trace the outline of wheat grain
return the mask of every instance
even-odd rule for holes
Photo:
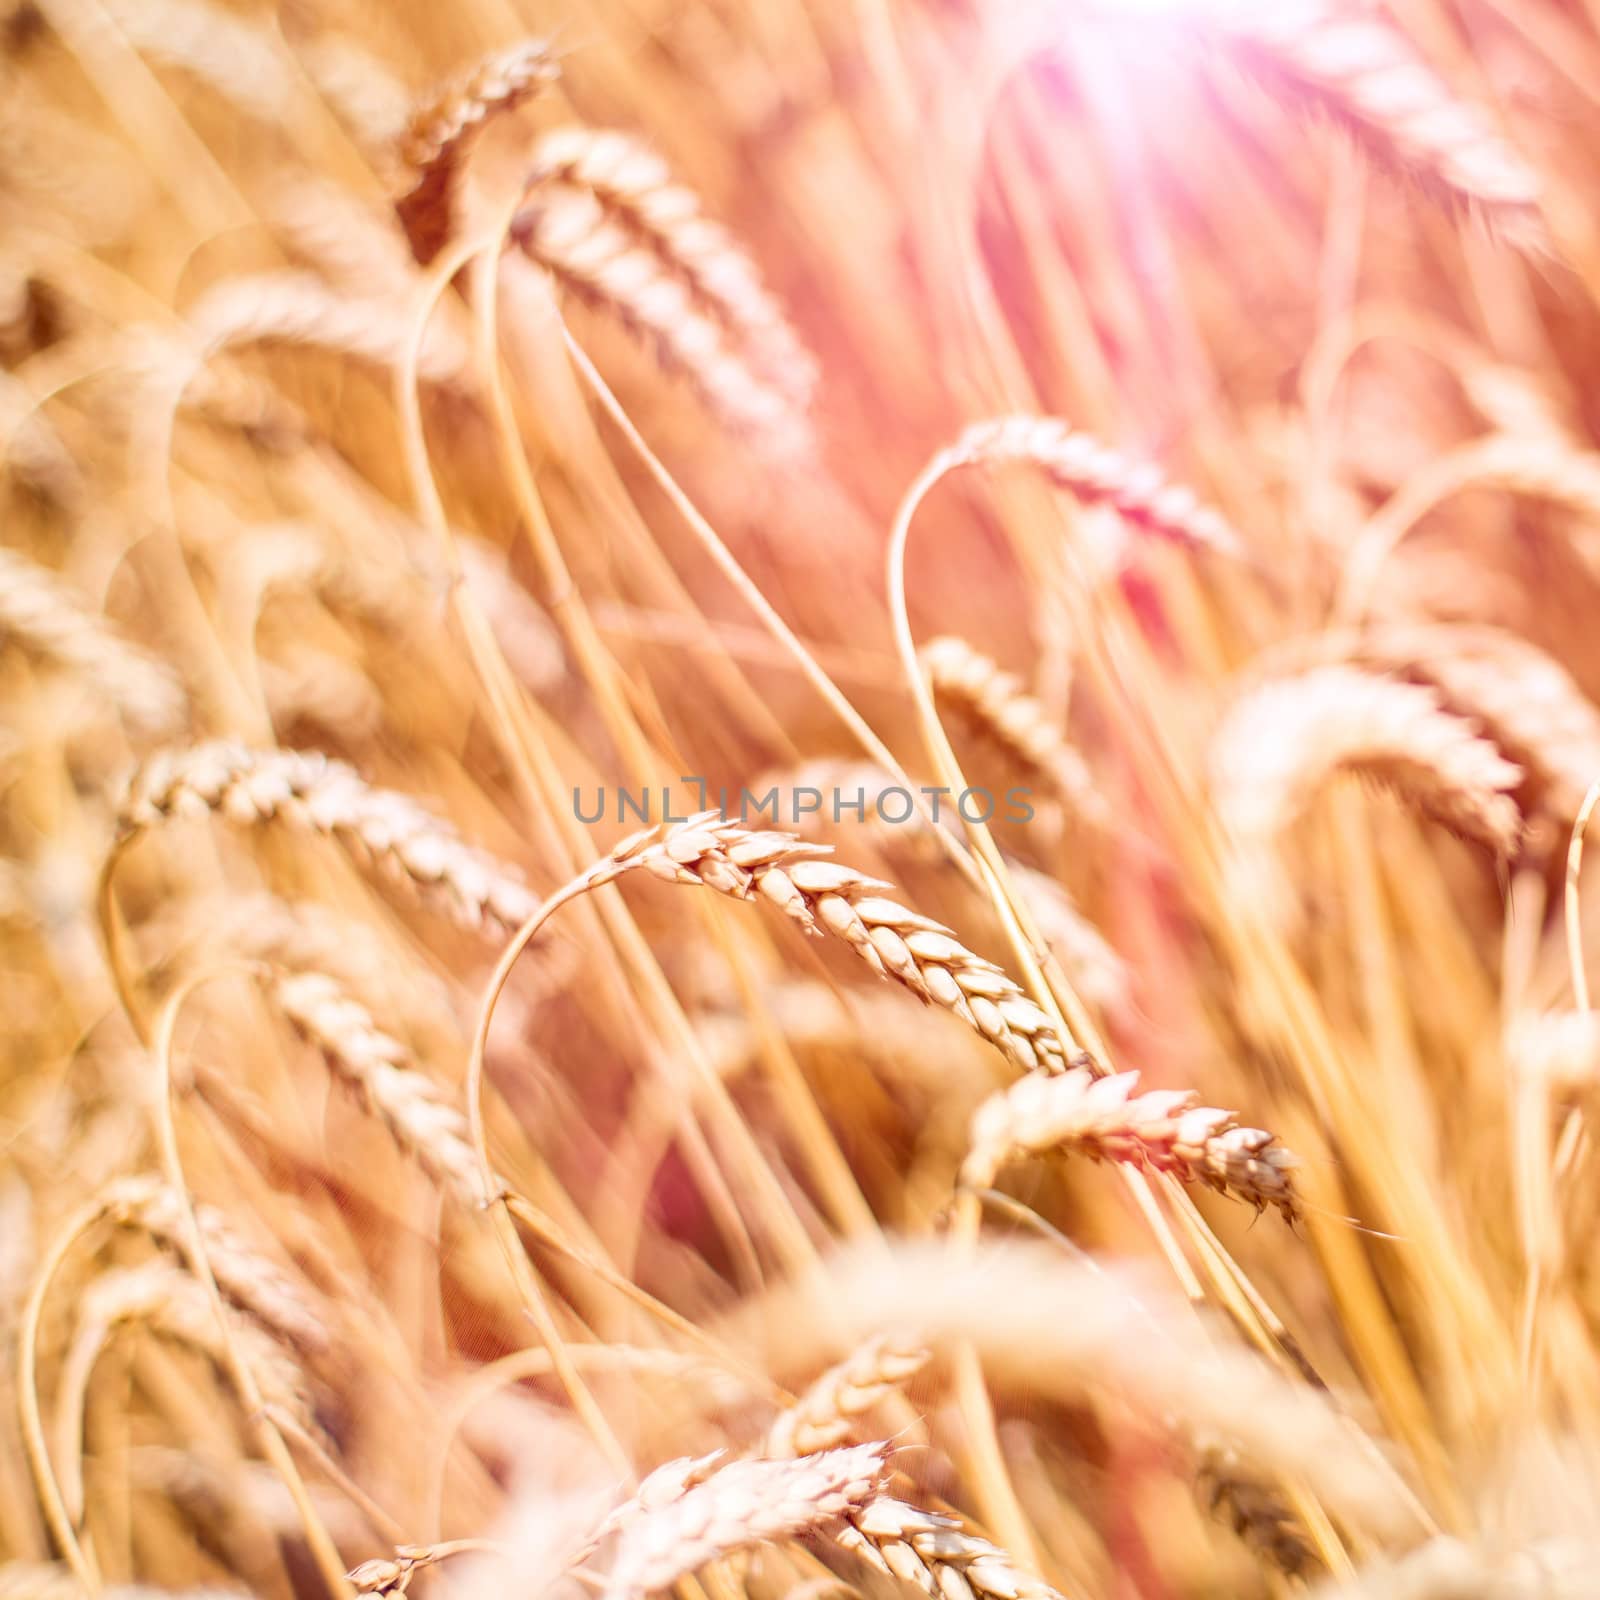
[[[181,723],[185,708],[185,695],[169,667],[116,636],[102,618],[92,614],[61,580],[14,551],[0,547],[0,637],[7,637],[76,676],[108,698],[130,725],[147,732],[166,733]]]
[[[655,255],[665,272],[683,279],[697,306],[722,328],[730,343],[760,376],[800,410],[808,405],[817,382],[817,366],[762,283],[758,270],[725,227],[705,217],[693,192],[674,180],[665,162],[641,142],[621,132],[570,126],[552,130],[535,144],[528,183],[530,193],[552,181],[587,190]]]
[[[1266,1131],[1238,1126],[1231,1112],[1200,1106],[1192,1091],[1137,1092],[1139,1073],[1129,1071],[1105,1077],[1081,1066],[1056,1077],[1029,1076],[986,1101],[975,1114],[960,1180],[970,1188],[991,1188],[1000,1169],[1013,1159],[1058,1148],[1075,1149],[1095,1160],[1106,1159],[1171,1173],[1186,1182],[1198,1182],[1251,1204],[1258,1211],[1273,1205],[1292,1223],[1298,1211],[1291,1176],[1295,1161]]]
[[[417,103],[398,142],[398,156],[407,185],[395,204],[417,259],[427,263],[437,252],[452,226],[458,173],[473,140],[491,118],[511,112],[555,83],[560,73],[547,41],[532,38],[490,56],[429,92]]]
[[[759,895],[813,935],[828,930],[844,940],[878,975],[898,981],[924,1000],[949,1010],[991,1042],[1024,1071],[1063,1069],[1066,1054],[1054,1023],[1001,969],[970,951],[942,925],[876,893],[891,886],[840,863],[817,859],[830,851],[777,831],[753,832],[708,811],[664,831],[654,828],[624,841],[584,876],[590,886],[600,886],[640,867],[667,881],[705,886],[740,900]]]
[[[580,298],[616,316],[631,331],[648,343],[663,366],[686,377],[710,411],[735,431],[749,434],[777,455],[794,456],[809,448],[809,432],[791,400],[753,369],[712,318],[698,308],[686,283],[666,272],[655,250],[644,246],[592,192],[554,187],[542,188],[512,222],[512,239],[524,252]]]
[[[1155,465],[1137,463],[1061,419],[1047,416],[1020,415],[990,419],[972,425],[930,465],[929,474],[972,465],[1021,463],[1035,466],[1053,483],[1089,505],[1108,504],[1131,524],[1154,536],[1191,548],[1239,558],[1245,548],[1238,534],[1219,513],[1203,505],[1190,489],[1169,482]]]
[[[332,1337],[326,1316],[299,1283],[250,1244],[217,1208],[201,1203],[192,1207],[211,1272],[225,1300],[296,1350],[314,1358],[331,1349]],[[198,1265],[191,1259],[183,1206],[179,1196],[165,1184],[145,1176],[117,1180],[102,1191],[106,1214],[121,1225],[141,1228],[193,1269]]]
[[[1225,8],[1212,19],[1226,40],[1264,79],[1311,103],[1345,125],[1377,159],[1410,175],[1433,193],[1481,215],[1512,241],[1531,246],[1543,240],[1538,177],[1477,108],[1458,98],[1402,35],[1382,18],[1314,0],[1290,0],[1270,8],[1242,5]]]
[[[956,704],[978,725],[1030,771],[1040,773],[1085,822],[1102,829],[1111,827],[1111,811],[1082,757],[1068,743],[1060,727],[1037,699],[1027,692],[1020,680],[958,637],[940,636],[921,648],[918,658],[935,692]]]
[[[1339,770],[1354,771],[1391,786],[1444,823],[1506,855],[1518,842],[1522,819],[1511,793],[1522,780],[1523,772],[1461,718],[1446,713],[1435,690],[1348,667],[1331,664],[1257,685],[1236,700],[1213,735],[1208,756],[1213,801],[1221,818],[1241,841],[1268,842],[1306,806],[1320,785]]]
[[[769,1458],[811,1454],[843,1444],[853,1432],[856,1422],[923,1369],[932,1354],[912,1336],[891,1333],[875,1336],[817,1378],[788,1410],[782,1413],[769,1429],[761,1452]]]
[[[326,836],[436,901],[468,928],[515,929],[533,914],[537,903],[509,866],[465,844],[448,825],[400,793],[367,786],[352,768],[312,752],[255,750],[221,741],[156,754],[135,773],[118,816],[119,837],[123,842],[173,816],[199,818],[215,812],[240,825],[259,825],[278,818],[297,829]]]
[[[1020,1567],[1004,1549],[966,1530],[956,1518],[910,1505],[881,1494],[850,1516],[844,1528],[834,1535],[835,1541],[879,1570],[912,1584],[935,1600],[1062,1600],[1056,1589]]]
[[[365,1108],[385,1126],[398,1146],[444,1191],[469,1208],[482,1199],[478,1168],[464,1114],[423,1073],[404,1045],[379,1029],[370,1013],[324,974],[307,972],[275,979],[271,989],[284,1014],[320,1052],[335,1075],[357,1092]]]
[[[740,1460],[721,1467],[659,1504],[641,1505],[622,1521],[608,1569],[605,1594],[615,1597],[644,1596],[666,1588],[721,1555],[753,1545],[777,1542],[824,1528],[868,1502],[883,1480],[885,1445],[875,1444],[850,1447],[792,1460]]]

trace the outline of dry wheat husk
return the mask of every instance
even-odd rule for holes
[[[538,903],[511,867],[464,843],[450,826],[401,793],[367,786],[351,767],[313,752],[256,751],[235,743],[220,741],[156,754],[134,774],[118,816],[119,839],[124,842],[170,817],[200,818],[216,813],[237,824],[256,825],[275,820],[334,839],[357,857],[416,890],[467,927],[513,930],[531,917]]]
[[[892,886],[842,864],[821,859],[829,850],[778,831],[754,832],[708,811],[668,829],[650,829],[626,839],[584,876],[593,888],[641,867],[665,881],[705,886],[740,900],[759,895],[812,934],[835,933],[879,975],[901,983],[925,1001],[946,1008],[996,1046],[1023,1071],[1063,1071],[1067,1052],[1053,1022],[1001,969],[970,951],[945,927],[877,893]]]
[[[1262,1210],[1272,1205],[1291,1223],[1298,1213],[1291,1176],[1295,1159],[1264,1130],[1238,1126],[1231,1112],[1201,1106],[1193,1091],[1138,1091],[1138,1072],[1099,1076],[1080,1066],[1058,1077],[1029,1076],[987,1100],[975,1114],[961,1180],[968,1188],[990,1188],[1001,1168],[1011,1160],[1058,1148],[1077,1150],[1095,1160],[1107,1159],[1170,1173],[1186,1182],[1200,1182]]]

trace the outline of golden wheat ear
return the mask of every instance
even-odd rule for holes
[[[560,73],[549,42],[535,38],[493,54],[440,85],[419,100],[396,146],[406,185],[395,206],[416,258],[424,264],[432,260],[447,238],[454,219],[456,190],[460,169],[476,136],[493,117],[511,112],[553,85]]]

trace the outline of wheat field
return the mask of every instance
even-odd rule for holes
[[[1600,1160],[1586,1120],[1600,1089],[1600,875],[1582,849],[1600,783],[1600,408],[1600,4],[1566,0],[4,0],[0,49],[0,1598],[153,1595],[927,1600],[1595,1600],[1600,1594]]]

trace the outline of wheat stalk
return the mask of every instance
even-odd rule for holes
[[[645,145],[625,133],[567,125],[545,135],[535,144],[528,184],[530,193],[553,181],[586,190],[599,198],[613,219],[631,232],[654,254],[665,272],[683,280],[698,307],[722,328],[729,342],[761,377],[802,410],[809,404],[818,379],[817,366],[762,283],[758,270],[725,227],[703,216],[697,195],[674,180],[665,162]]]
[[[1330,665],[1272,679],[1249,690],[1235,701],[1212,737],[1208,757],[1213,800],[1220,817],[1242,841],[1269,841],[1308,804],[1318,787],[1337,771],[1354,771],[1391,786],[1444,823],[1506,855],[1514,849],[1521,831],[1521,816],[1512,794],[1524,774],[1464,720],[1445,711],[1435,690],[1350,667]]]
[[[198,1202],[193,1208],[213,1277],[225,1300],[293,1348],[312,1358],[330,1350],[333,1338],[326,1318],[297,1282],[243,1238],[218,1208]],[[150,1177],[117,1179],[101,1195],[108,1217],[122,1225],[140,1228],[191,1267],[182,1199],[170,1187]]]
[[[1251,1204],[1258,1212],[1273,1205],[1292,1223],[1298,1212],[1291,1176],[1295,1159],[1264,1130],[1238,1126],[1232,1113],[1200,1105],[1192,1091],[1151,1091],[1139,1095],[1137,1071],[1099,1077],[1087,1067],[1078,1067],[1057,1077],[1030,1076],[987,1099],[974,1116],[960,1182],[972,1189],[990,1188],[1002,1167],[1014,1159],[1059,1148],[1075,1149],[1095,1160],[1111,1160],[1170,1173],[1186,1182],[1198,1182]]]
[[[1539,178],[1476,107],[1458,98],[1402,34],[1378,16],[1314,0],[1289,0],[1271,7],[1236,5],[1211,19],[1227,41],[1266,80],[1309,102],[1346,126],[1375,158],[1408,174],[1437,195],[1484,217],[1509,239],[1529,246],[1543,241]]]
[[[429,262],[440,248],[452,225],[458,172],[474,138],[491,118],[513,111],[551,86],[560,74],[548,41],[533,38],[489,56],[432,90],[417,103],[396,146],[406,185],[395,205],[418,260]]]
[[[888,1333],[869,1338],[846,1358],[820,1375],[770,1427],[760,1453],[773,1458],[813,1454],[845,1443],[858,1420],[917,1374],[931,1360],[931,1352],[911,1335]]]
[[[919,660],[935,692],[955,704],[1027,769],[1042,775],[1085,821],[1100,829],[1111,827],[1111,809],[1097,787],[1085,761],[1067,742],[1064,733],[1042,704],[1024,688],[1022,681],[961,639],[947,635],[934,638],[919,651]]]
[[[650,345],[661,365],[687,378],[709,410],[733,430],[751,435],[776,454],[792,456],[807,450],[810,434],[791,399],[751,366],[740,349],[729,342],[719,324],[698,307],[689,286],[665,269],[658,254],[615,217],[595,193],[545,185],[513,220],[511,238],[522,250],[580,298],[616,316],[631,331]]]
[[[595,888],[640,867],[665,881],[703,886],[741,900],[759,895],[813,935],[825,930],[838,936],[880,976],[898,981],[925,1001],[948,1009],[998,1048],[1023,1071],[1064,1069],[1066,1052],[1053,1022],[1001,969],[970,951],[944,926],[876,893],[891,886],[841,863],[818,859],[831,851],[778,831],[754,832],[708,811],[665,830],[651,829],[621,842],[610,855],[585,874],[586,885]]]
[[[16,552],[0,546],[0,636],[7,637],[80,678],[110,700],[132,726],[154,733],[169,731],[182,722],[186,696],[170,668],[117,636],[102,618],[93,614],[58,578]]]
[[[120,844],[172,816],[199,818],[215,812],[238,824],[257,825],[279,819],[298,829],[326,836],[440,904],[468,928],[515,929],[533,914],[537,903],[511,867],[465,844],[447,824],[397,792],[367,786],[352,768],[312,752],[255,750],[221,741],[156,754],[135,773],[117,818]]]
[[[1052,483],[1089,505],[1109,505],[1131,524],[1152,535],[1187,547],[1238,558],[1246,549],[1239,535],[1219,513],[1203,505],[1189,488],[1169,482],[1156,466],[1134,462],[1091,435],[1074,429],[1064,420],[1048,416],[1016,415],[986,420],[969,426],[954,443],[936,456],[924,476],[929,479],[963,466],[1021,463],[1038,468]]]
[[[384,1125],[401,1151],[410,1158],[442,1189],[468,1208],[482,1199],[477,1165],[464,1113],[425,1076],[406,1047],[379,1028],[369,1011],[323,973],[307,972],[275,978],[271,989],[278,1004],[297,1030],[318,1049],[335,1076],[355,1090],[366,1109]]]

